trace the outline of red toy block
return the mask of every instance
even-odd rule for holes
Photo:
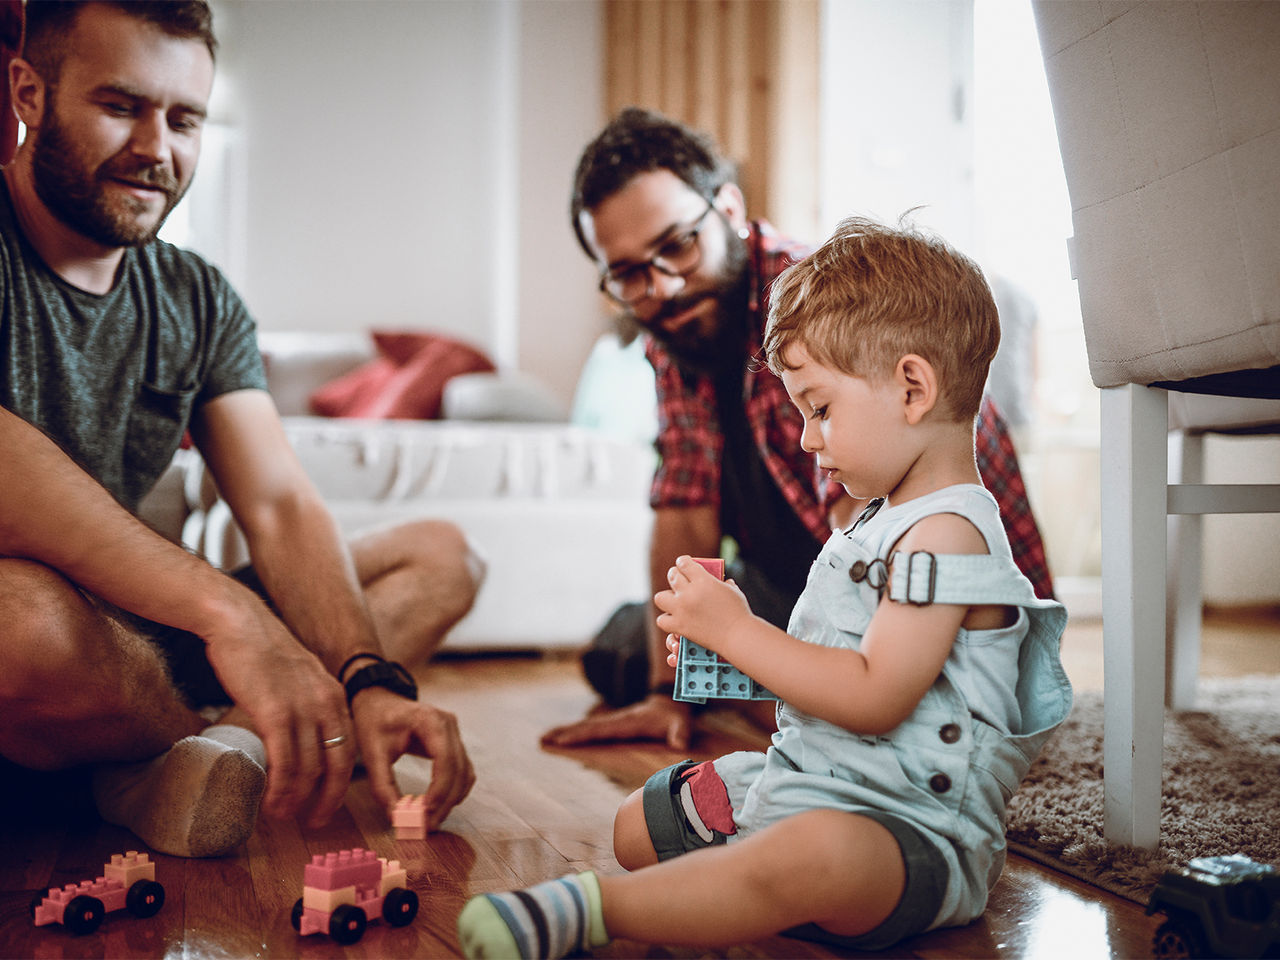
[[[721,558],[692,558],[697,563],[703,567],[719,579],[724,580],[725,575],[724,560]]]

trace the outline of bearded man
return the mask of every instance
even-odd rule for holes
[[[726,546],[726,575],[734,579],[756,614],[784,629],[812,562],[832,529],[849,525],[859,507],[837,484],[817,475],[813,458],[801,449],[802,420],[779,379],[758,358],[767,314],[769,286],[782,271],[811,252],[807,246],[779,234],[766,221],[749,219],[734,169],[707,136],[651,111],[627,107],[584,149],[575,176],[570,215],[581,247],[600,269],[600,290],[617,304],[623,322],[648,334],[646,353],[657,377],[659,463],[650,493],[655,515],[650,550],[652,594],[667,589],[666,574],[680,554],[717,558]],[[610,707],[545,735],[545,744],[565,746],[608,740],[656,739],[686,750],[692,730],[689,705],[671,700],[674,678],[650,602],[620,610],[584,657],[585,673]],[[978,465],[985,484],[997,499],[1016,562],[1042,598],[1053,594],[1040,533],[1029,506],[1015,451],[1002,418],[985,397],[976,427]],[[772,723],[772,703],[747,706],[765,727]]]
[[[259,809],[322,824],[341,804],[359,753],[375,796],[390,811],[398,797],[390,765],[407,750],[433,757],[429,821],[436,827],[475,780],[453,716],[418,701],[414,679],[394,660],[423,660],[472,604],[481,573],[458,529],[425,520],[346,542],[292,451],[269,393],[250,315],[221,273],[198,257],[156,239],[157,231],[192,182],[213,78],[216,43],[206,2],[46,2],[28,3],[24,52],[9,67],[11,101],[28,134],[0,181],[0,619],[5,623],[0,666],[0,773],[8,787],[0,805],[39,789],[40,772],[84,769],[102,817],[131,828],[155,850],[185,857],[230,853],[253,831]],[[253,566],[230,577],[151,531],[133,513],[189,432],[248,539]]]

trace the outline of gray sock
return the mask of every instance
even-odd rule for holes
[[[244,727],[228,724],[218,723],[210,726],[201,731],[200,736],[211,739],[230,747],[241,750],[247,754],[261,767],[265,769],[267,765],[265,746],[260,738],[252,731]]]
[[[130,829],[155,850],[175,856],[211,857],[229,854],[253,832],[266,777],[263,767],[244,751],[206,737],[191,736],[179,741],[161,756],[139,763],[100,765],[93,774],[93,794],[103,819]]]

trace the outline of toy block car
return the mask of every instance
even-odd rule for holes
[[[372,850],[358,848],[314,856],[304,868],[303,896],[294,905],[291,915],[292,926],[301,934],[327,933],[331,938],[344,945],[355,943],[361,939],[369,921],[380,917],[393,926],[406,926],[416,917],[419,907],[418,895],[406,887],[407,874],[399,862],[377,857]]]
[[[676,678],[673,696],[674,700],[702,704],[709,698],[749,700],[779,699],[763,686],[715,653],[681,636],[677,655]],[[724,579],[724,560],[717,558],[694,558],[697,563],[722,580]]]
[[[1194,858],[1186,866],[1167,871],[1157,884],[1146,906],[1146,914],[1163,913],[1167,919],[1155,930],[1153,954],[1157,957],[1261,957],[1280,956],[1280,871],[1275,866],[1259,863],[1243,855]]]
[[[50,889],[47,895],[36,898],[31,904],[32,918],[36,926],[59,923],[76,935],[87,934],[96,930],[107,913],[127,908],[133,915],[144,919],[154,916],[164,904],[165,895],[163,886],[155,881],[155,865],[146,853],[130,851],[124,854],[116,854],[104,865],[103,874],[94,880]]]

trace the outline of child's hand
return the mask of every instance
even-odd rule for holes
[[[662,612],[657,619],[658,628],[668,633],[667,646],[673,653],[678,647],[678,637],[682,635],[714,652],[722,653],[723,638],[732,635],[734,623],[751,616],[745,597],[731,580],[723,583],[689,556],[680,556],[666,577],[671,588],[655,595],[655,603]],[[668,663],[674,666],[674,657],[668,656]]]

